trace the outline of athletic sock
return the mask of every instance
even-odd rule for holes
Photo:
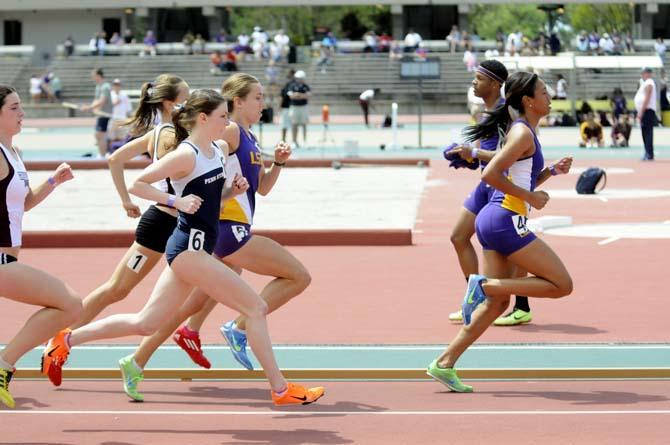
[[[521,296],[517,295],[515,299],[515,303],[514,307],[515,311],[517,309],[521,310],[525,312],[530,312],[528,297],[525,296]]]
[[[184,325],[183,328],[186,333],[190,335],[198,335],[199,330],[194,330],[188,327],[188,325]]]

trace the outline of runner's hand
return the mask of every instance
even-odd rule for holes
[[[528,202],[532,207],[539,210],[543,208],[547,203],[550,199],[549,194],[544,191],[533,191],[530,195]]]
[[[203,201],[201,197],[191,194],[190,195],[183,197],[176,198],[175,202],[175,206],[178,210],[188,214],[193,214],[197,212],[201,205]]]

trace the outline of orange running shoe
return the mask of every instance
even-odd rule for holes
[[[41,370],[44,375],[48,376],[53,385],[60,386],[62,379],[62,367],[68,359],[70,348],[67,343],[66,338],[72,331],[68,328],[58,331],[58,334],[48,342],[46,347],[42,355]]]
[[[287,392],[286,390],[282,396],[279,396],[272,390],[272,400],[276,406],[301,404],[302,405],[307,405],[315,402],[324,395],[325,391],[323,387],[306,388],[302,386],[295,384],[289,382]]]
[[[173,340],[185,351],[194,363],[206,369],[210,369],[211,364],[202,351],[201,344],[198,332],[190,330],[186,326],[182,326],[177,330],[173,336]]]

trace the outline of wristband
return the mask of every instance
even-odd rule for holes
[[[57,184],[56,180],[52,177],[49,177],[47,180],[47,181],[51,186],[55,187]]]
[[[171,194],[168,197],[166,205],[169,207],[174,208],[174,205],[176,200],[176,196]]]
[[[472,148],[471,153],[471,157],[473,158],[477,158],[477,154],[479,150],[480,149],[474,148]]]
[[[549,169],[551,176],[555,176],[559,174],[558,173],[555,167],[556,166],[552,164],[549,168]]]
[[[285,161],[284,163],[280,163],[276,161],[273,162],[273,163],[275,166],[282,167],[285,165]]]

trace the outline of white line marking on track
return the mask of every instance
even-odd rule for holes
[[[611,237],[604,240],[599,241],[597,244],[600,245],[606,245],[614,242],[620,239],[622,237],[614,236],[616,237]]]
[[[219,415],[242,416],[292,416],[296,415],[307,416],[324,416],[341,415],[364,416],[402,416],[406,415],[461,416],[481,415],[492,416],[527,415],[531,416],[540,415],[635,415],[670,415],[670,410],[548,410],[508,411],[502,410],[480,411],[317,411],[244,411],[162,411],[110,410],[6,410],[2,410],[0,416],[13,414],[22,415],[122,415],[126,414],[135,416],[139,415],[158,416],[172,415],[185,416],[202,416]]]

